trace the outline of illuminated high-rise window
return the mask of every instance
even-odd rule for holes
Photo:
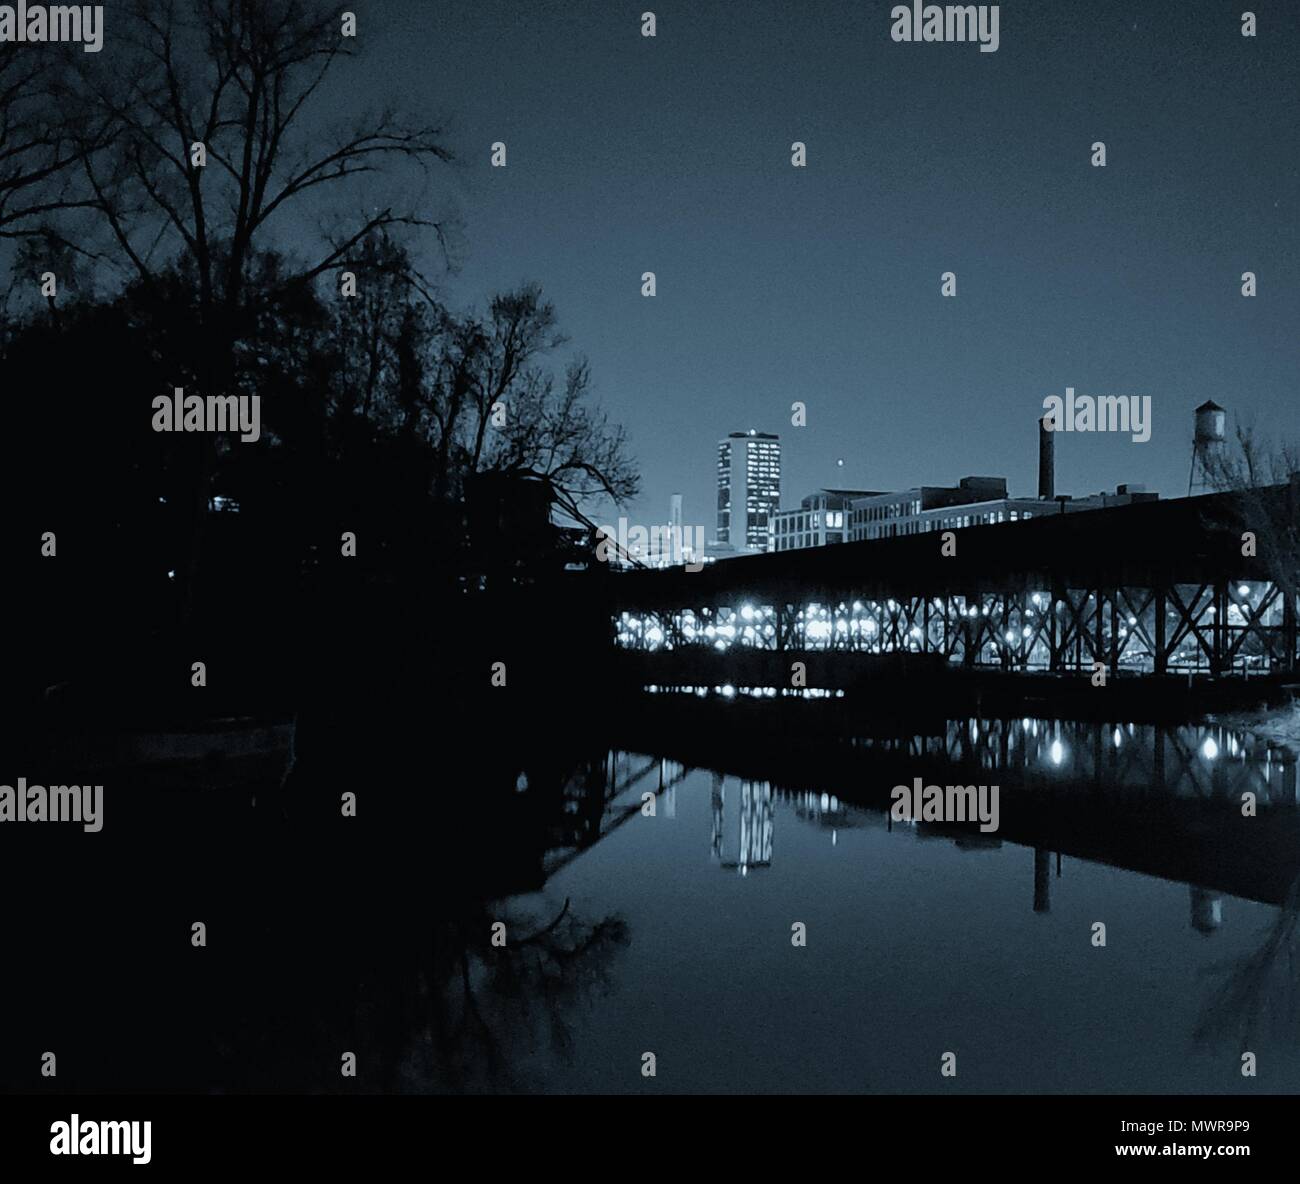
[[[717,537],[720,543],[729,543],[738,550],[765,551],[773,549],[772,519],[780,504],[780,441],[777,435],[751,430],[747,432],[735,432],[719,442],[717,467],[718,501]]]

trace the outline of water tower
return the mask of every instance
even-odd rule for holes
[[[1195,493],[1211,492],[1217,487],[1215,482],[1217,466],[1221,463],[1225,452],[1226,430],[1226,410],[1210,400],[1195,409],[1195,423],[1192,462],[1189,476],[1188,497]]]

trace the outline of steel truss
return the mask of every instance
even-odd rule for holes
[[[939,654],[954,665],[1015,671],[1089,672],[1202,673],[1214,676],[1291,672],[1297,669],[1297,600],[1268,580],[1210,582],[1158,586],[1051,587],[930,596],[831,599],[811,591],[809,600],[760,603],[729,594],[727,603],[703,604],[672,610],[624,611],[612,620],[617,645],[636,650],[749,647],[763,650]]]

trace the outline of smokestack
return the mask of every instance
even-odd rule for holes
[[[1039,469],[1038,498],[1052,500],[1055,496],[1054,461],[1054,434],[1046,425],[1047,416],[1039,419]]]

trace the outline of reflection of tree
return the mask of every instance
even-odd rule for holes
[[[575,916],[567,900],[557,915],[545,925],[519,915],[512,919],[478,905],[473,916],[442,923],[435,938],[432,998],[433,1089],[457,1092],[476,1089],[517,1089],[521,1084],[512,1064],[513,1057],[536,1048],[544,1034],[556,1054],[567,1058],[574,1046],[567,1013],[587,995],[609,990],[609,967],[617,947],[628,944],[627,924],[615,915],[590,924]],[[492,922],[505,919],[508,938],[505,947],[492,947],[488,941]],[[527,936],[514,938],[522,930]]]
[[[1195,1039],[1207,1042],[1235,1038],[1244,1052],[1270,1023],[1293,1030],[1300,1013],[1300,978],[1297,974],[1297,930],[1300,919],[1300,877],[1292,883],[1284,901],[1258,949],[1238,961],[1214,968],[1230,972],[1206,1004],[1194,1032]]]

